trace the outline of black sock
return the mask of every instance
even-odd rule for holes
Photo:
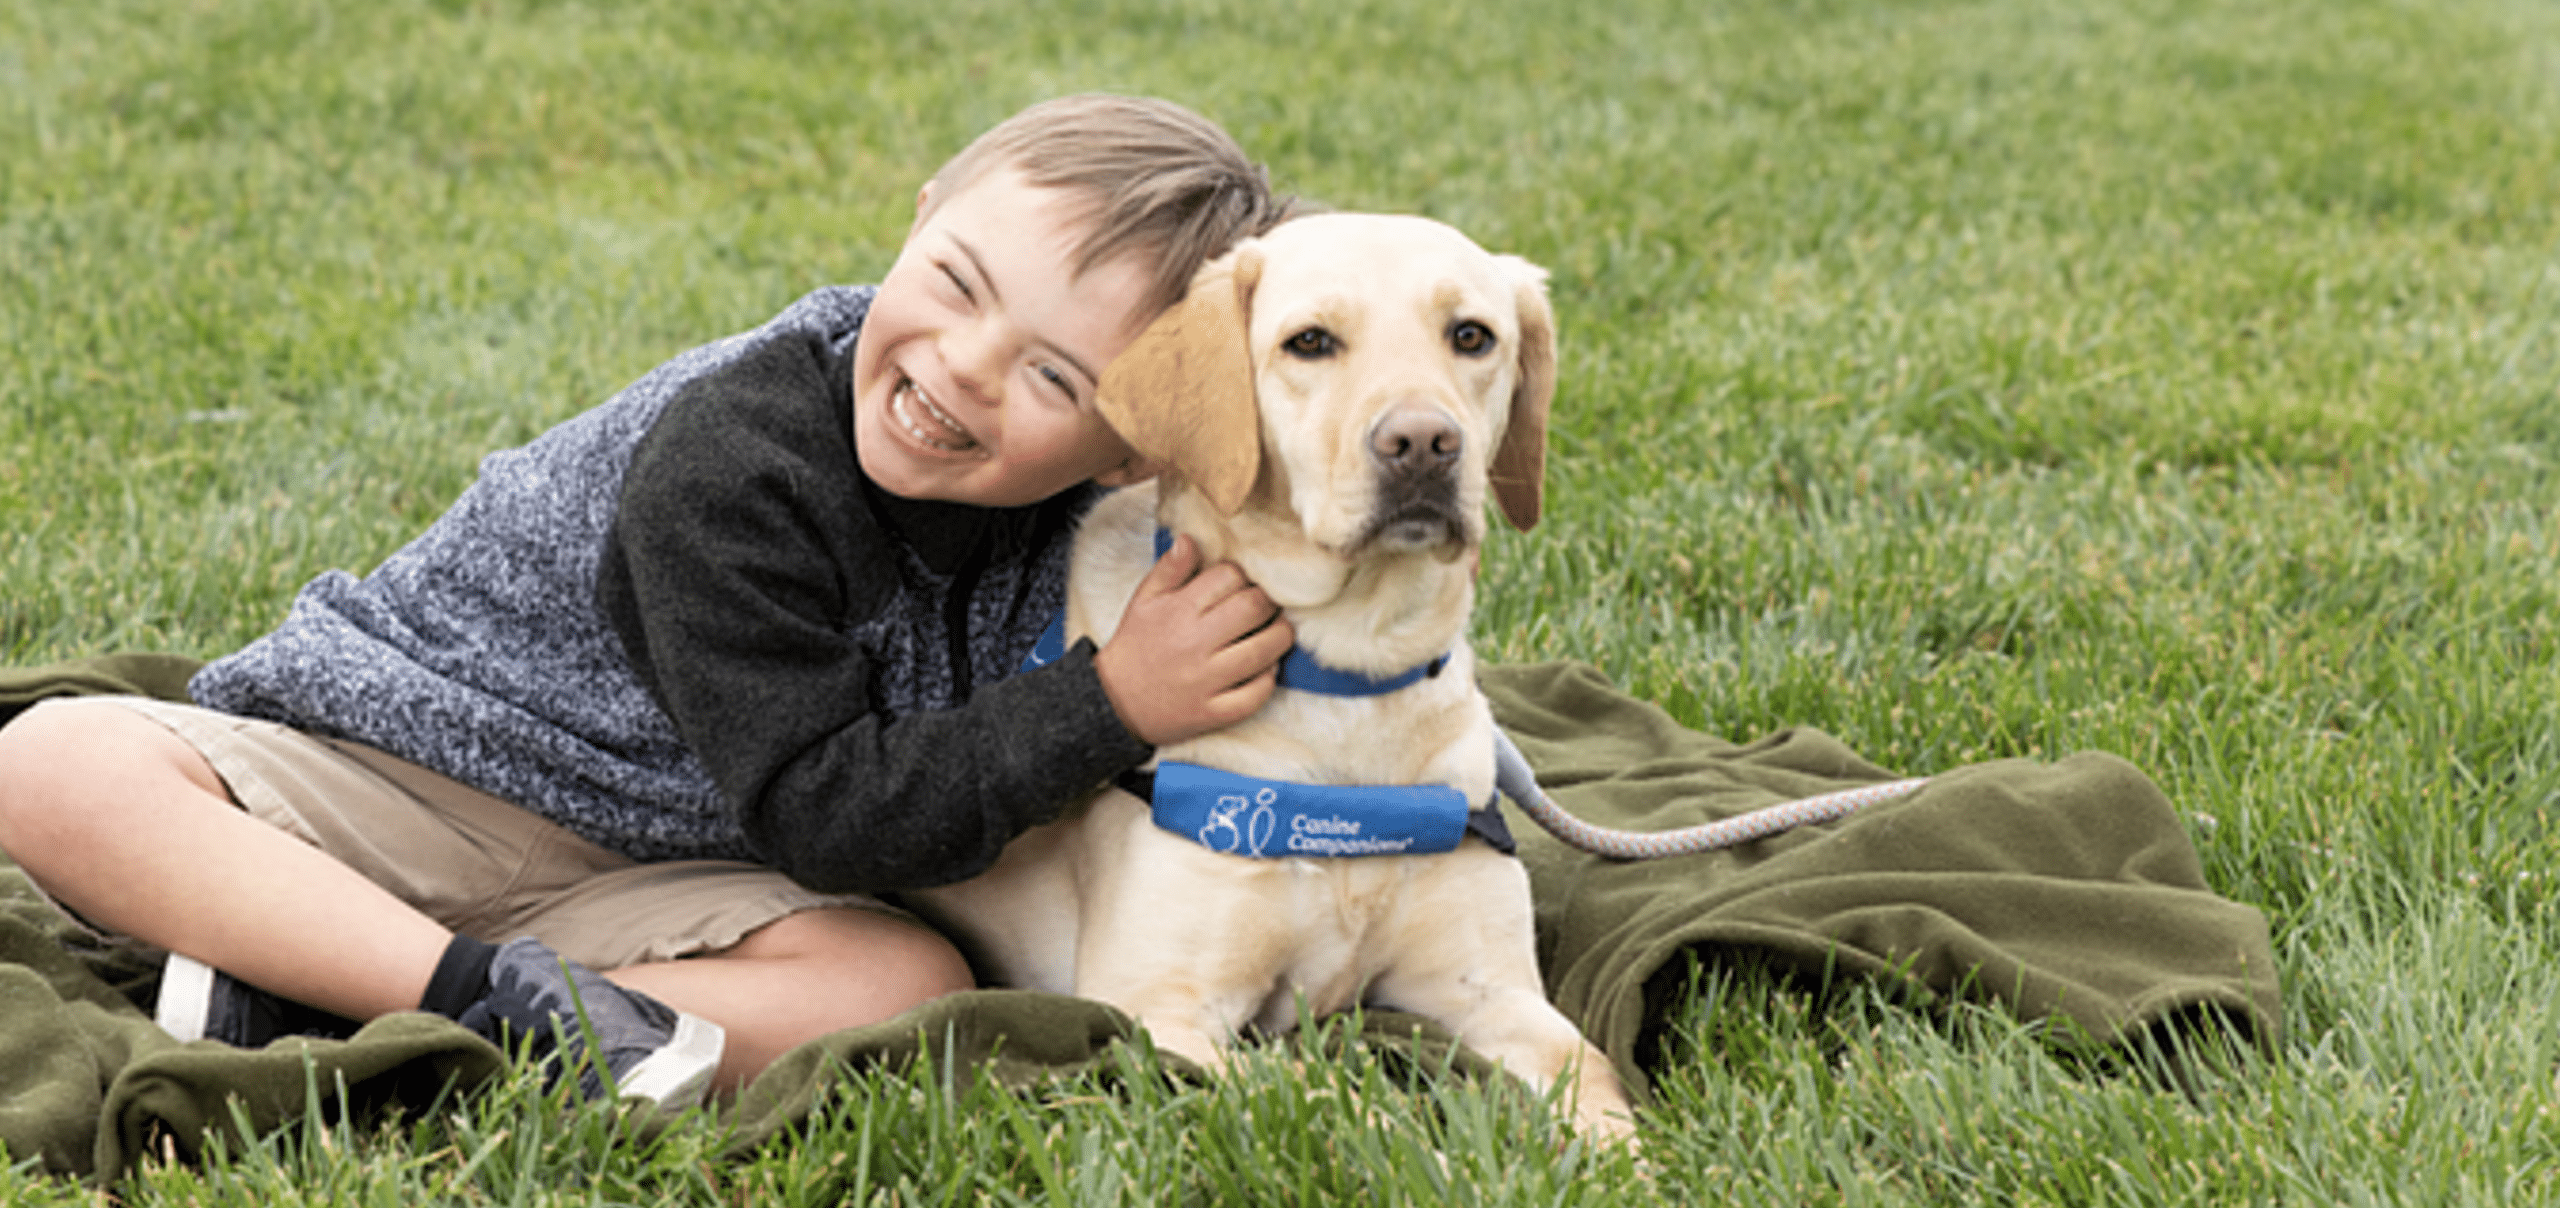
[[[489,988],[489,969],[498,950],[497,946],[457,933],[452,938],[431,977],[419,1005],[421,1009],[452,1019],[460,1019],[464,1011],[484,996]]]

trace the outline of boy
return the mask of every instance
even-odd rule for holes
[[[1008,840],[1167,743],[1241,719],[1260,706],[1293,635],[1233,564],[1203,567],[1186,541],[1159,564],[1110,644],[1010,676],[1062,599],[1067,535],[1098,491],[1151,473],[1094,411],[1099,374],[1207,259],[1281,214],[1258,170],[1215,125],[1166,102],[1083,95],[1032,107],[981,137],[922,187],[908,241],[878,288],[821,288],[758,330],[683,354],[589,413],[483,462],[481,477],[434,526],[364,579],[333,571],[307,584],[281,628],[199,674],[192,707],[128,699],[51,702],[0,730],[0,846],[64,906],[96,925],[171,951],[161,1018],[198,1017],[217,1039],[262,1044],[297,1003],[351,1020],[422,1007],[496,1037],[584,1046],[626,1092],[680,1105],[711,1085],[733,1090],[789,1047],[971,985],[951,944],[863,894],[960,879],[986,867]]]

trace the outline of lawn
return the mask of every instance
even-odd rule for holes
[[[1645,1127],[1650,1167],[1538,1142],[1541,1106],[1454,1079],[1408,1080],[1366,1052],[1311,1064],[1282,1049],[1220,1086],[1177,1093],[1138,1070],[1023,1097],[924,1070],[853,1078],[799,1144],[724,1163],[710,1123],[635,1143],[520,1086],[394,1125],[297,1129],[202,1167],[152,1169],[120,1190],[125,1203],[2043,1203],[2560,1204],[2560,524],[2560,8],[2538,0],[1910,0],[1521,0],[1517,4],[888,0],[867,4],[0,0],[0,655],[13,665],[123,649],[218,655],[265,631],[309,576],[369,567],[441,512],[486,452],[530,439],[686,346],[757,323],[817,283],[874,280],[897,249],[919,181],[972,134],[1034,99],[1086,88],[1166,94],[1219,119],[1291,190],[1342,207],[1424,212],[1552,269],[1563,359],[1544,526],[1494,541],[1476,643],[1497,660],[1583,658],[1695,725],[1737,738],[1813,725],[1905,773],[2099,748],[2132,759],[2178,802],[2214,887],[2270,916],[2289,1017],[2277,1051],[2212,1067],[2181,1092],[2067,1057],[1994,1010],[1919,1011],[1865,990],[1818,998],[1743,971],[1703,981]],[[88,1204],[92,1190],[0,1170],[0,1200]]]

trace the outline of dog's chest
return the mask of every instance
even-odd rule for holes
[[[1291,858],[1264,862],[1261,900],[1270,908],[1269,921],[1276,928],[1272,990],[1255,1013],[1255,1025],[1274,1032],[1295,1025],[1297,999],[1302,995],[1310,1009],[1320,1013],[1342,1010],[1359,1001],[1368,985],[1385,970],[1387,955],[1400,947],[1389,939],[1406,928],[1406,890],[1420,862],[1434,857],[1385,857],[1343,860]]]

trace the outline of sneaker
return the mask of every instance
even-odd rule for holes
[[[341,1039],[352,1035],[360,1025],[354,1021],[271,994],[192,958],[173,952],[166,959],[155,1006],[155,1020],[163,1030],[182,1042],[211,1038],[241,1048],[260,1048],[283,1036],[309,1036]]]
[[[589,1099],[607,1098],[609,1076],[613,1098],[642,1098],[672,1110],[700,1103],[717,1069],[726,1039],[721,1028],[710,1021],[678,1011],[642,993],[618,985],[525,936],[501,945],[489,969],[490,992],[462,1014],[460,1022],[505,1047],[521,1042],[549,1064],[553,1078],[565,1070],[576,1070],[581,1092]]]

